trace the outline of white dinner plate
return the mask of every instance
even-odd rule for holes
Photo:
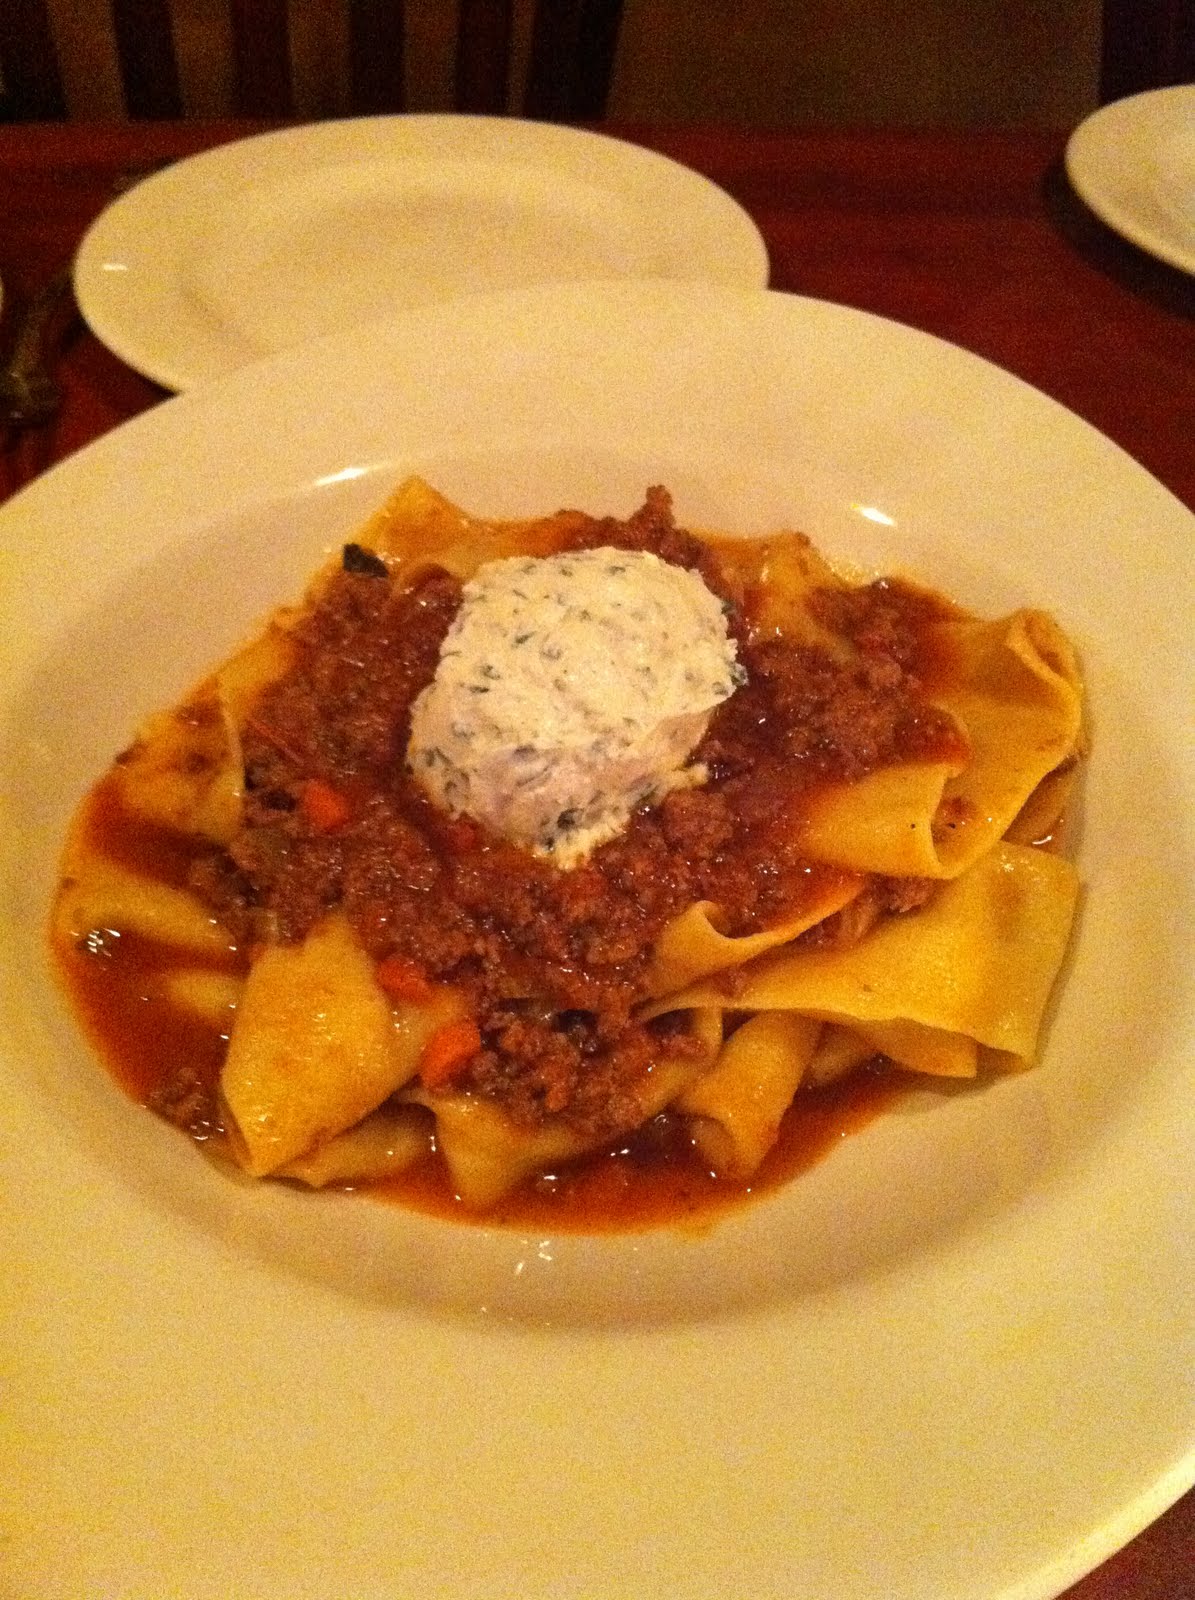
[[[455,301],[278,356],[166,403],[67,460],[0,510],[8,624],[0,644],[4,819],[0,834],[0,975],[5,1513],[0,1588],[44,1600],[119,1594],[123,1600],[353,1600],[783,1596],[788,1600],[1033,1600],[1054,1595],[1161,1512],[1195,1477],[1193,761],[1187,693],[1193,516],[1116,446],[1040,393],[951,345],[847,308],[770,293],[662,283],[556,285]],[[169,703],[302,581],[404,474],[416,471],[476,513],[527,515],[565,504],[627,515],[650,483],[670,486],[683,523],[750,533],[797,525],[839,560],[917,574],[987,614],[1029,602],[1052,609],[1077,641],[1090,687],[1092,744],[1077,854],[1086,888],[1079,925],[1039,1066],[963,1093],[924,1093],[847,1140],[798,1181],[707,1229],[584,1238],[455,1225],[363,1199],[232,1181],[118,1092],[89,1054],[47,973],[43,933],[63,828],[80,796],[149,709]]]
[[[631,143],[584,130],[516,119],[450,115],[409,115],[313,123],[226,144],[165,169],[111,203],[84,237],[75,262],[75,297],[90,328],[125,362],[169,388],[180,390],[309,339],[466,292],[497,290],[548,281],[659,276],[761,288],[769,277],[766,249],[752,220],[723,190],[689,168]]]
[[[1093,212],[1116,231],[1151,254],[1190,273],[1195,273],[1195,84],[1149,91],[1110,103],[1088,117],[1072,134],[1066,150],[1066,166],[1072,185]]]

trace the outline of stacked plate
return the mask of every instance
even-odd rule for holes
[[[1065,154],[1068,174],[1077,192],[1103,221],[1141,248],[1188,273],[1195,273],[1195,84],[1151,91],[1110,103],[1088,118],[1072,135]]]
[[[181,390],[272,352],[372,319],[436,303],[460,294],[550,281],[655,277],[751,287],[767,283],[765,245],[750,218],[723,191],[690,169],[624,141],[557,125],[506,119],[430,115],[355,119],[302,126],[232,143],[180,163],[139,184],[105,211],[81,243],[74,276],[78,305],[90,326],[123,360],[168,387]]]

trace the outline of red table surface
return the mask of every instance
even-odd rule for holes
[[[746,208],[762,232],[771,258],[771,287],[835,301],[890,317],[953,341],[1017,374],[1075,411],[1128,451],[1186,504],[1195,509],[1195,279],[1152,259],[1107,230],[1070,190],[1062,170],[1063,134],[865,131],[763,132],[740,129],[616,126],[605,129],[671,156],[714,179]],[[6,349],[27,299],[65,263],[118,184],[159,164],[260,129],[242,122],[0,126],[0,273],[5,289],[0,348]],[[59,460],[165,397],[162,389],[129,369],[91,336],[67,306],[53,331],[65,403],[52,425],[7,435],[0,446],[0,501]],[[1067,1592],[1067,1600],[1195,1600],[1195,1489],[1122,1550]]]

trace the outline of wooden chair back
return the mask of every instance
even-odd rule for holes
[[[1101,104],[1153,88],[1195,82],[1195,3],[1191,0],[1103,0],[1100,93]]]
[[[597,120],[604,114],[623,0],[537,0],[534,10],[525,91],[516,109],[530,117],[559,121]],[[295,116],[288,0],[227,0],[232,56],[231,115],[283,120]],[[125,112],[129,118],[170,119],[185,115],[170,0],[108,0]],[[0,7],[0,120],[61,120],[69,114],[48,0],[2,0]],[[406,21],[403,0],[347,0],[348,79],[345,114],[389,113],[407,109],[404,79]],[[458,0],[455,60],[455,109],[465,112],[500,113],[510,109],[515,0]]]
[[[524,90],[511,94],[515,0],[457,0],[454,106],[460,111],[498,113],[512,109],[531,117],[562,121],[599,120],[605,111],[624,0],[535,0]],[[1102,0],[1101,104],[1153,87],[1195,81],[1195,0]],[[229,113],[274,120],[295,116],[288,0],[219,0],[227,7],[232,59]],[[133,118],[177,118],[185,113],[172,18],[172,0],[108,0],[125,114]],[[48,0],[0,0],[0,121],[63,119],[69,114]],[[404,78],[406,21],[403,0],[338,0],[347,10],[349,83],[340,115],[406,110]]]

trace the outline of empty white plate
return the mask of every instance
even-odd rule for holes
[[[714,183],[670,159],[619,139],[558,125],[503,118],[421,115],[317,123],[237,141],[190,158],[142,182],[111,205],[84,236],[75,267],[75,292],[82,314],[96,335],[127,363],[170,389],[185,389],[263,355],[376,318],[468,293],[563,280],[663,277],[746,287],[764,287],[769,269],[762,239],[747,214]]]
[[[1072,135],[1066,151],[1066,168],[1073,186],[1092,211],[1117,232],[1154,256],[1190,273],[1195,273],[1195,84],[1155,90],[1110,103],[1085,120]]]

